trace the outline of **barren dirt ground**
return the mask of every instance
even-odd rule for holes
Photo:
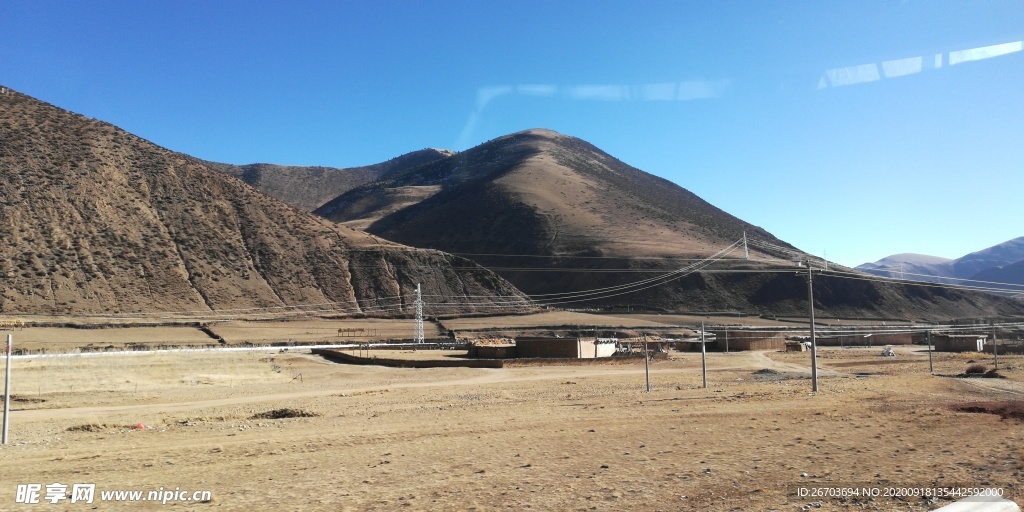
[[[958,412],[950,407],[967,402],[1021,401],[1024,388],[1024,356],[1000,357],[1002,380],[960,379],[929,375],[927,353],[920,347],[899,347],[897,358],[881,358],[877,349],[820,349],[820,392],[811,394],[807,353],[749,352],[708,355],[709,388],[701,388],[700,354],[676,354],[651,366],[652,392],[644,392],[644,365],[562,366],[491,369],[405,369],[340,365],[298,353],[154,354],[15,360],[11,443],[0,449],[0,509],[47,510],[290,510],[804,510],[930,510],[954,500],[886,497],[844,499],[797,496],[798,486],[867,486],[905,488],[940,486],[1002,487],[1007,496],[1024,503],[1024,429],[1021,421],[988,414]],[[17,505],[17,484],[53,484],[96,483],[95,503]],[[159,490],[211,490],[210,502],[99,502],[101,490]],[[992,366],[991,356],[936,354],[937,373],[960,373],[973,360]],[[258,414],[286,407],[317,416],[254,420]]]

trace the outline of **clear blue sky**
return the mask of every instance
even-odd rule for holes
[[[301,2],[5,0],[0,7],[0,83],[69,110],[105,120],[165,147],[210,160],[241,164],[257,162],[345,167],[372,164],[425,146],[462,150],[503,134],[541,126],[585,139],[631,165],[676,182],[719,207],[807,251],[851,266],[903,251],[954,258],[1024,234],[1024,1],[859,0],[843,2],[649,1],[343,1]]]

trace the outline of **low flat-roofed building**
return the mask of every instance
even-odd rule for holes
[[[516,337],[516,351],[519,358],[587,358],[610,357],[615,354],[616,346],[615,341],[609,339],[579,338],[539,337]]]
[[[712,329],[708,331],[714,334],[716,338],[716,351],[736,351],[781,350],[785,349],[785,340],[781,332],[739,329]]]
[[[975,334],[938,334],[933,336],[934,347],[936,351],[949,352],[983,352],[986,343],[987,335]]]
[[[913,335],[910,333],[868,333],[862,334],[856,333],[834,336],[820,336],[816,337],[816,345],[821,346],[864,347],[895,345],[910,345],[913,341]]]

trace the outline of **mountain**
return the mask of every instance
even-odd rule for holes
[[[726,213],[678,185],[629,166],[583,140],[540,128],[504,136],[435,162],[384,176],[378,181],[357,187],[322,205],[315,213],[400,243],[464,255],[502,275],[520,289],[554,306],[644,308],[668,311],[753,311],[782,314],[802,314],[806,308],[806,287],[793,271],[793,260],[807,256],[762,229]],[[822,306],[835,315],[977,315],[1003,307],[1020,312],[1010,303],[994,306],[981,297],[975,304],[953,291],[926,289],[910,291],[899,285],[825,279],[818,293]],[[686,267],[732,246],[728,259],[703,267],[705,272],[641,283],[662,273]],[[735,243],[748,237],[750,259],[743,259],[743,249]]]
[[[867,263],[857,266],[855,269],[886,277],[928,281],[933,282],[949,282],[941,277],[955,277],[953,265],[954,260],[932,256],[910,253],[903,253],[890,256],[873,263]]]
[[[882,276],[937,282],[957,283],[957,279],[973,279],[997,282],[1015,282],[993,279],[1001,268],[1024,260],[1024,237],[1019,237],[979,251],[974,252],[953,260],[931,256],[912,254],[898,254],[884,258],[874,263],[867,263],[857,266],[856,269]],[[1010,276],[1014,275],[1011,270],[1006,275]]]
[[[329,200],[357,186],[374,181],[387,173],[405,170],[450,156],[453,152],[446,150],[429,148],[405,154],[385,162],[367,166],[350,168],[337,168],[314,166],[289,166],[261,163],[242,165],[235,165],[211,162],[203,162],[208,166],[216,170],[232,175],[265,193],[297,208],[308,211],[312,211]]]
[[[708,254],[743,237],[743,233],[789,247],[762,229],[735,218],[671,182],[632,168],[583,141],[547,130],[530,130],[502,137],[450,157],[400,173],[392,173],[379,181],[355,188],[318,208],[315,213],[342,223],[369,223],[368,231],[393,240],[407,240],[410,245],[449,249],[454,252],[547,255],[575,255],[583,253],[625,257]]]
[[[1024,237],[1019,237],[1000,244],[969,254],[957,259],[953,264],[955,276],[969,278],[983,271],[996,267],[1001,267],[1024,260]]]
[[[413,249],[301,212],[191,158],[162,148],[104,122],[74,114],[8,89],[0,98],[0,220],[5,239],[0,248],[0,312],[26,314],[240,311],[249,307],[288,312],[284,306],[313,304],[323,310],[396,313],[396,306],[408,307],[418,282],[432,302],[474,296],[468,310],[485,310],[495,303],[523,297],[510,283],[465,259],[436,251]]]

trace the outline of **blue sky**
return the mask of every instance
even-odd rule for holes
[[[1004,1],[690,2],[512,1],[140,2],[6,0],[0,16],[0,83],[68,110],[105,120],[165,147],[210,160],[241,164],[254,162],[345,167],[372,164],[427,146],[463,150],[502,134],[543,126],[587,140],[628,164],[674,181],[719,207],[807,251],[851,266],[903,251],[954,258],[1024,234],[1024,1]]]

